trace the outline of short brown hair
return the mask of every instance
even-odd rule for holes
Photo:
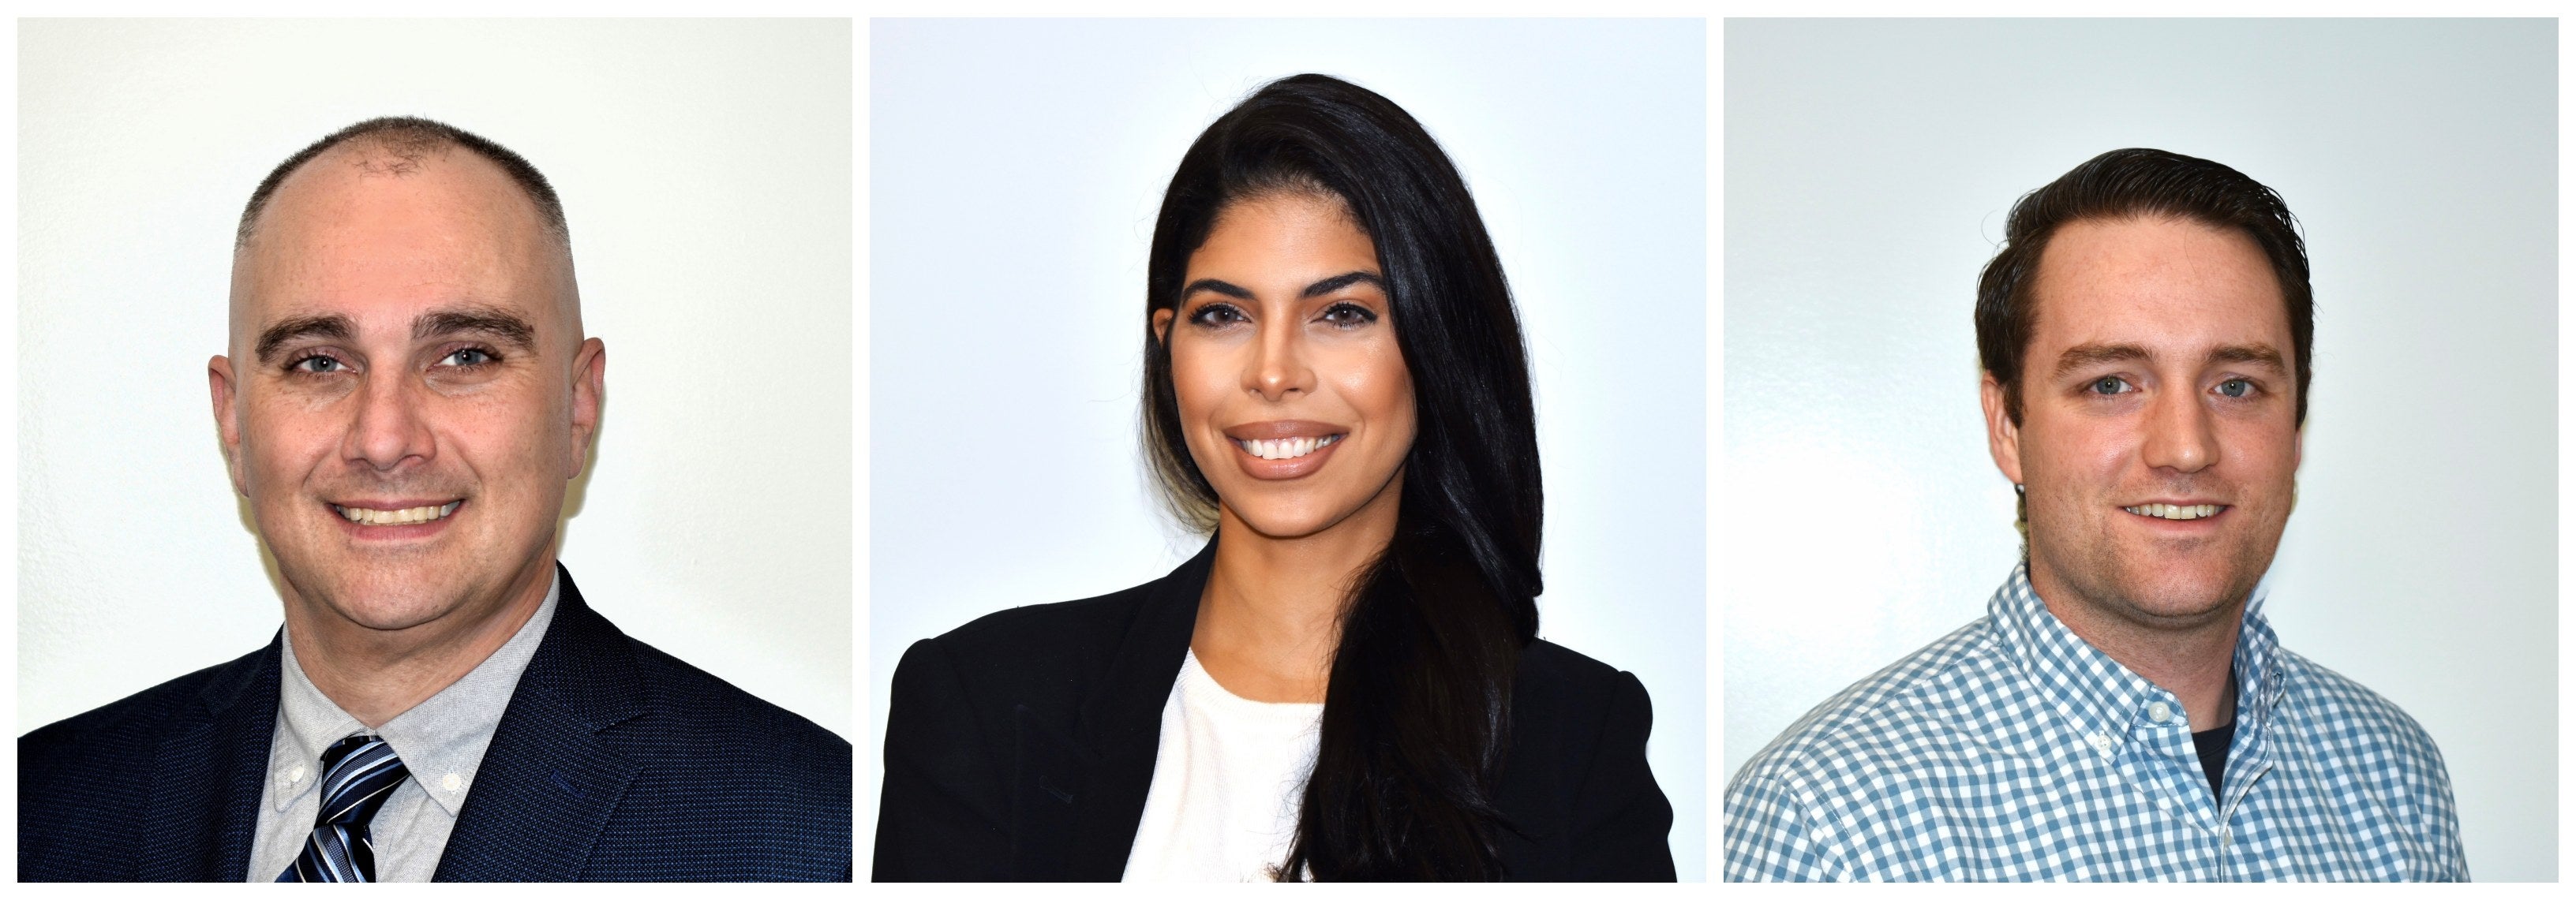
[[[2297,222],[2276,191],[2223,164],[2155,149],[2133,148],[2102,153],[2017,201],[2008,216],[2004,246],[1981,272],[1974,318],[1982,366],[2002,386],[2006,415],[2017,426],[2022,420],[2020,388],[2022,365],[2036,326],[2036,306],[2029,292],[2042,255],[2054,231],[2071,222],[2154,216],[2181,218],[2244,234],[2254,242],[2271,264],[2284,300],[2295,352],[2296,422],[2303,425],[2312,373],[2313,305],[2308,261]]]

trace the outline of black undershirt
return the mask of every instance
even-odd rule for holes
[[[2235,729],[2236,716],[2230,715],[2228,724],[2205,731],[2193,732],[2193,743],[2214,797],[2223,803],[2222,776]],[[2231,660],[2229,672],[2231,687],[2237,678],[2236,668]],[[2235,692],[2231,690],[2228,695],[2229,702],[2233,702]]]
[[[2236,724],[2231,723],[2210,730],[2193,733],[2193,741],[2202,766],[2214,796],[2223,800],[2221,789],[2221,780]]]

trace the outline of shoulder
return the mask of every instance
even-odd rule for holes
[[[148,753],[160,743],[158,736],[177,721],[192,716],[206,704],[207,694],[254,680],[261,665],[275,666],[276,648],[273,644],[233,660],[183,675],[92,710],[33,730],[20,738],[19,763],[23,786],[33,787],[28,776],[56,769],[112,764],[122,755]]]
[[[739,746],[759,757],[809,762],[830,769],[837,766],[845,780],[852,747],[848,741],[804,717],[755,696],[718,677],[639,640],[629,638],[639,678],[654,699],[658,712],[671,718],[676,726],[706,739]]]
[[[1600,697],[1619,691],[1636,681],[1634,676],[1583,654],[1547,640],[1535,640],[1523,650],[1516,682],[1579,696]]]
[[[1036,664],[1040,660],[1114,645],[1128,632],[1142,608],[1155,581],[1113,593],[1079,600],[1023,606],[987,614],[945,633],[915,645],[935,645],[940,653],[980,669],[1017,663]]]
[[[942,695],[965,694],[948,701],[977,697],[1011,697],[1041,707],[1077,702],[1083,686],[1106,671],[1124,640],[1136,626],[1157,581],[1112,593],[1080,600],[1018,607],[987,614],[941,635],[916,641],[902,656],[894,676],[896,700],[928,691]]]
[[[1775,789],[1829,782],[1848,782],[1855,776],[1877,772],[1875,777],[1912,771],[1908,764],[1952,736],[1956,724],[1930,698],[1953,696],[1962,688],[1987,680],[1998,663],[1990,619],[1982,617],[1858,681],[1811,709],[1755,755],[1729,784],[1729,794],[1760,781]]]
[[[2282,681],[2280,701],[2303,739],[2332,761],[2372,761],[2373,765],[2392,763],[2421,777],[2447,779],[2438,747],[2422,726],[2393,702],[2347,677],[2286,649],[2277,649],[2277,663]]]
[[[1634,675],[1550,641],[1536,640],[1523,649],[1513,683],[1513,716],[1515,729],[1537,728],[1552,731],[1635,731],[1635,740],[1641,744],[1651,723],[1651,703],[1642,683]]]

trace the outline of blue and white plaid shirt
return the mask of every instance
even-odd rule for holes
[[[1724,874],[1728,880],[2464,880],[2468,877],[2447,773],[2435,744],[2414,720],[2378,694],[2280,647],[2254,602],[2246,611],[2234,662],[2239,680],[2236,728],[2222,778],[2223,802],[2212,795],[2178,697],[2126,669],[2067,629],[2035,595],[2021,566],[1990,601],[1988,615],[1852,686],[1807,714],[1750,761],[1726,789]]]

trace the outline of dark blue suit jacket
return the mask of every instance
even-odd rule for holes
[[[558,608],[502,716],[435,873],[438,881],[599,880],[849,880],[852,873],[852,748],[846,740],[622,633],[587,605],[561,566]],[[267,647],[234,661],[190,674],[21,737],[19,761],[19,878],[26,881],[240,881],[246,877],[279,699],[281,648],[274,639]]]

